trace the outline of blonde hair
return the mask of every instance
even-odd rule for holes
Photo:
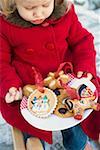
[[[15,0],[0,0],[0,12],[6,16],[7,16],[12,13],[16,10],[16,7]],[[60,5],[65,1],[63,0],[53,0],[55,1],[55,5]]]
[[[0,12],[5,15],[7,16],[8,15],[14,12],[16,8],[15,1],[16,0],[0,0]]]

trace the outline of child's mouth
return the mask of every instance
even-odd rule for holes
[[[30,21],[35,24],[40,24],[45,20],[43,19],[38,19]]]

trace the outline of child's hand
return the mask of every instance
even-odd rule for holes
[[[89,79],[90,81],[93,77],[93,75],[91,73],[85,73],[85,77]],[[83,76],[84,74],[84,72],[80,71],[77,73],[77,77],[79,78]]]
[[[9,89],[9,93],[8,91],[5,97],[6,103],[10,103],[17,100],[21,100],[22,98],[22,89],[20,87],[18,91],[17,88],[13,87],[12,87]]]
[[[98,141],[100,145],[100,132],[99,134],[99,138]]]

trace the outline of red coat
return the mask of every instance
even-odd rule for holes
[[[95,52],[93,44],[93,36],[85,29],[81,26],[75,13],[73,5],[72,4],[70,11],[66,13],[61,17],[57,19],[51,20],[50,18],[45,22],[49,23],[36,26],[23,27],[10,21],[6,19],[2,15],[0,18],[1,25],[0,36],[0,75],[0,109],[3,116],[8,123],[18,128],[24,132],[26,132],[30,134],[38,137],[50,143],[52,142],[51,132],[40,130],[28,124],[24,119],[20,113],[19,106],[20,102],[16,102],[9,104],[5,102],[4,98],[9,88],[14,86],[17,87],[21,86],[22,87],[27,84],[34,84],[34,78],[32,70],[32,66],[36,67],[44,77],[51,71],[56,71],[60,63],[67,61],[71,61],[74,66],[74,72],[80,71],[84,71],[91,72],[94,76],[96,75],[95,64]]]

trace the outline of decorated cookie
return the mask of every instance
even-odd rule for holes
[[[32,93],[31,94],[28,99],[28,110],[35,116],[42,118],[48,117],[49,115],[53,113],[54,109],[56,108],[57,102],[57,98],[53,91],[47,88],[44,88],[44,92],[43,93],[41,92],[37,89]]]
[[[64,81],[63,83],[61,79],[60,82],[60,83],[63,89],[65,89],[67,94],[71,99],[76,99],[74,98],[79,99],[80,99],[79,93],[78,92],[76,88],[73,88],[69,86],[69,85],[64,83]]]
[[[68,98],[68,95],[65,89],[55,89],[53,92],[55,93],[57,97],[58,103],[54,112],[54,114],[60,117],[65,118],[73,116],[73,113],[69,111],[69,110],[63,102],[64,99]]]
[[[60,74],[58,78],[58,80],[61,80],[64,84],[68,84],[74,77],[73,75],[69,73],[67,74],[63,74],[65,73],[61,74]]]
[[[54,112],[54,114],[60,117],[65,118],[73,116],[73,113],[69,112],[69,111],[66,106],[62,103],[58,102],[57,106]]]
[[[36,86],[35,85],[31,85],[29,84],[23,87],[23,95],[27,97],[29,97],[29,96],[36,88]]]
[[[80,87],[78,89],[78,91],[80,98],[84,98],[88,100],[95,100],[96,96],[96,94],[97,93],[93,92],[92,91],[89,87],[84,84],[80,85]]]
[[[47,77],[47,78],[44,79],[44,86],[46,86],[51,89],[53,90],[57,88],[61,88],[61,86],[59,82],[59,80],[57,80],[57,76],[56,78],[55,73],[51,72],[50,72]],[[62,70],[59,74],[63,73]]]
[[[50,72],[46,78],[44,80],[44,86],[45,86],[53,90],[57,88],[63,88],[60,82],[61,80],[64,84],[68,84],[74,77],[74,76],[68,73],[69,74],[64,74],[64,71],[62,70],[60,71],[58,72],[60,73],[54,72]]]
[[[90,108],[95,110],[98,111],[100,110],[100,104],[95,102],[96,101],[94,101],[90,99],[90,100],[85,98],[81,98],[81,100],[73,99],[75,100],[68,99],[64,99],[64,101],[63,102],[69,111],[69,112],[73,112],[74,114],[74,118],[78,120],[81,120],[85,110],[87,109],[91,109]]]
[[[65,89],[56,89],[52,91],[56,94],[58,101],[58,102],[62,103],[62,102],[64,98],[69,97],[69,96]]]

